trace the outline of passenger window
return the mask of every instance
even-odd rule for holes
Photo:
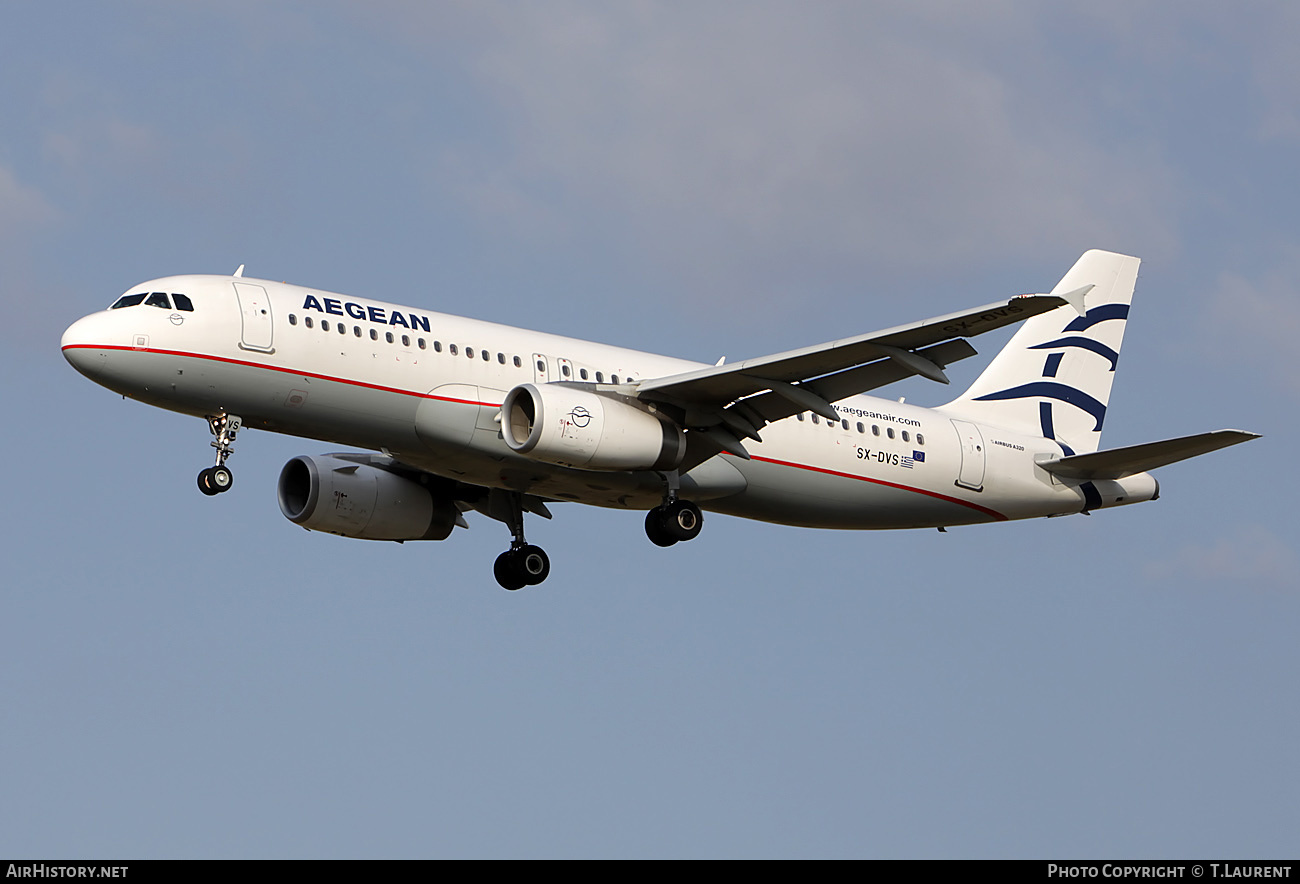
[[[865,433],[865,428],[863,422],[857,422],[856,427],[858,433],[861,434]]]
[[[582,367],[579,371],[580,378],[583,380],[588,380],[588,370]]]
[[[309,329],[313,328],[314,322],[313,318],[309,316],[304,317],[304,323],[305,327]]]
[[[377,329],[371,328],[370,331],[370,337],[372,341],[377,341],[379,337]]]
[[[919,445],[923,445],[925,444],[923,435],[918,433],[916,436],[916,443]]]
[[[386,342],[390,344],[394,343],[394,336],[392,332],[386,332],[385,335]]]
[[[402,335],[401,339],[403,347],[409,348],[410,344],[410,339],[408,335]]]
[[[295,314],[289,314],[288,321],[291,326],[297,326],[297,319]]]
[[[321,320],[321,326],[322,330],[328,332],[330,329],[330,324],[328,320]]]
[[[362,331],[359,326],[354,326],[354,333],[355,337],[360,338],[362,337]]]
[[[604,380],[602,372],[598,371],[595,374],[595,376],[597,383],[603,383]]]
[[[872,432],[873,436],[880,437],[880,429],[878,425],[872,425]]]
[[[337,324],[337,330],[340,335],[346,334],[346,326],[341,322]]]
[[[842,423],[842,428],[847,431],[849,428],[849,423],[847,420],[843,420]]]
[[[157,292],[149,295],[146,304],[152,306],[170,310],[171,306],[170,300],[166,293]]]
[[[805,420],[805,417],[803,413],[800,413],[796,415],[797,419],[801,422]]]
[[[434,340],[434,348],[435,352],[442,352],[442,346],[440,341]]]
[[[906,442],[910,442],[910,436],[908,431],[904,430],[901,434],[902,441]]]
[[[459,354],[458,348],[456,344],[452,343],[453,344],[449,344],[449,353],[454,356]]]
[[[175,303],[176,309],[185,312],[193,312],[194,308],[191,300],[185,294],[173,293],[172,298]]]
[[[516,355],[513,359],[513,363],[516,368],[520,368],[522,365],[521,358]]]
[[[474,350],[470,347],[465,347],[465,353],[468,359],[474,359]]]
[[[562,364],[561,368],[561,372],[564,378],[568,378],[571,374],[571,370],[569,364]]]
[[[544,360],[539,359],[537,362],[537,371],[541,373],[546,373],[546,365]]]
[[[135,306],[141,304],[147,296],[147,293],[126,295],[122,297],[109,308],[112,309],[118,309],[126,307]]]
[[[617,385],[619,382],[618,376],[616,375],[611,375],[611,384],[613,384]]]
[[[490,353],[486,350],[481,350],[481,357],[483,361],[490,361]]]
[[[814,414],[810,416],[812,423],[816,424],[820,424],[820,420],[818,415]]]
[[[427,349],[426,341],[422,337],[417,340],[419,349],[423,350]]]
[[[507,364],[506,363],[505,357],[503,353],[497,352],[497,359],[499,364],[503,365]]]
[[[895,430],[891,427],[886,429],[887,437],[891,440],[895,438]]]

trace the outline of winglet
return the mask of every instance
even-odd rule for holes
[[[1086,315],[1086,310],[1084,302],[1086,296],[1097,286],[1090,284],[1069,292],[1056,295],[1069,303],[1081,317]]]
[[[243,272],[245,267],[242,263],[234,273],[233,276],[237,278],[242,278]]]

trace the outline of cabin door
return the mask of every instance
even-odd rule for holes
[[[271,305],[265,289],[259,285],[244,283],[233,283],[240,306],[242,323],[241,342],[240,346],[244,349],[266,352],[273,352],[272,339],[272,322]]]
[[[960,440],[961,463],[956,485],[975,491],[982,491],[982,487],[985,470],[985,458],[984,441],[978,427],[972,423],[953,419],[952,422]]]

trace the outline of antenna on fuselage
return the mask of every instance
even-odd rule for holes
[[[242,263],[234,273],[233,276],[237,278],[241,278],[244,270],[245,265]]]

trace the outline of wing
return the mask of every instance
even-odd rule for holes
[[[977,353],[965,339],[1071,304],[1082,313],[1083,297],[1092,286],[1062,295],[1025,295],[963,312],[782,353],[639,382],[634,395],[663,409],[691,433],[694,450],[687,459],[697,463],[723,449],[747,459],[741,437],[761,441],[759,431],[768,423],[808,410],[835,421],[841,418],[831,403],[917,374],[947,384],[944,366]]]

